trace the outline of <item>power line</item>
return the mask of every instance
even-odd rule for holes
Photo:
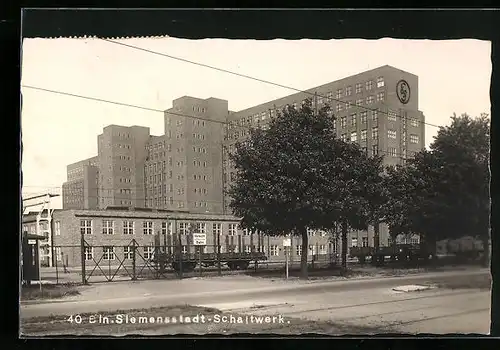
[[[51,93],[73,97],[105,103],[126,107],[139,109],[147,111],[165,113],[173,115],[195,119],[223,124],[227,124],[227,122],[219,121],[206,118],[171,112],[164,110],[140,106],[131,104],[104,99],[76,94],[55,90],[38,87],[27,85],[22,85],[22,87]]]
[[[317,94],[316,92],[311,92],[304,90],[299,89],[267,80],[235,72],[225,69],[198,62],[193,61],[175,56],[166,54],[132,45],[122,43],[112,40],[107,39],[99,38],[101,40],[118,45],[141,51],[156,55],[162,56],[168,58],[203,67],[215,70],[225,73],[268,84],[302,93],[305,93],[314,96],[323,97],[321,98],[345,104],[351,103],[339,99],[327,96]],[[383,114],[389,115],[389,113],[381,110],[367,107],[360,105],[355,106],[368,110],[373,111],[377,111]],[[439,128],[440,126],[430,123],[422,122],[423,124]],[[403,118],[401,115],[397,115],[398,118]]]

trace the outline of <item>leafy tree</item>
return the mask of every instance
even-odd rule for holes
[[[310,99],[298,110],[291,107],[286,108],[271,121],[267,130],[251,129],[249,138],[244,142],[236,143],[236,152],[230,156],[236,167],[236,180],[228,192],[231,198],[230,206],[234,214],[242,218],[241,225],[246,228],[257,230],[272,236],[281,236],[291,234],[302,238],[301,272],[303,277],[307,278],[308,228],[314,229],[321,228],[325,207],[323,191],[332,174],[330,165],[335,155],[332,151],[332,145],[335,140],[334,119],[329,113],[328,107],[323,108],[316,113],[312,110]]]
[[[430,148],[444,169],[444,177],[441,188],[443,200],[446,205],[450,228],[448,232],[451,237],[471,236],[480,238],[483,242],[485,254],[484,261],[487,265],[489,258],[490,201],[489,190],[490,174],[489,169],[490,123],[487,115],[483,113],[480,117],[472,118],[465,113],[460,116],[454,115],[450,126],[440,128],[439,132]]]
[[[347,241],[349,229],[356,229],[360,230],[367,229],[369,223],[379,216],[379,210],[377,206],[383,202],[382,182],[380,176],[382,169],[382,157],[370,157],[355,143],[337,139],[330,145],[333,156],[329,166],[329,171],[331,175],[322,190],[325,197],[325,214],[322,225],[327,228],[335,227],[336,223],[340,226],[342,246],[342,267],[347,268]]]
[[[391,235],[415,233],[420,234],[425,244],[434,247],[437,240],[449,238],[457,238],[467,235],[479,237],[483,240],[485,250],[488,254],[489,224],[489,171],[488,167],[489,153],[489,121],[486,115],[473,119],[464,114],[459,117],[453,115],[451,126],[441,127],[429,151],[418,152],[414,159],[409,160],[406,166],[388,170],[389,179],[387,186],[390,193],[387,218],[391,231]],[[486,253],[484,261],[490,260]]]

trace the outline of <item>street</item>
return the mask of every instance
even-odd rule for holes
[[[394,287],[410,285],[432,285],[456,278],[490,274],[487,270],[431,273],[401,277],[371,278],[355,280],[331,281],[270,280],[239,276],[228,276],[224,278],[191,279],[172,281],[119,282],[83,287],[81,295],[69,298],[69,300],[50,303],[22,303],[21,308],[21,319],[53,315],[75,315],[81,313],[96,313],[107,311],[150,308],[186,304],[214,308],[225,312],[259,316],[284,316],[292,322],[296,320],[325,321],[343,324],[375,328],[381,332],[438,333],[488,333],[490,321],[490,291],[475,289],[447,289],[435,288],[414,292],[395,292]]]

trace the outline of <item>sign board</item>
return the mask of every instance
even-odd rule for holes
[[[29,239],[28,242],[28,244],[33,245],[34,245],[38,242],[37,241],[33,239]]]
[[[206,234],[202,233],[194,233],[193,236],[193,244],[196,245],[206,245]]]
[[[289,238],[285,239],[283,239],[283,246],[286,247],[290,247],[291,245],[291,239]]]
[[[404,80],[400,80],[397,84],[396,88],[397,92],[397,96],[399,100],[402,104],[407,104],[409,101],[411,92],[409,84]]]

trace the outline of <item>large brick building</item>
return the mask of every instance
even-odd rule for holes
[[[337,134],[339,138],[359,143],[369,154],[383,154],[386,165],[400,163],[425,147],[425,117],[418,107],[418,76],[390,66],[384,66],[237,112],[228,111],[228,101],[213,98],[201,99],[187,96],[174,100],[171,109],[165,111],[165,128],[163,136],[151,136],[148,128],[137,126],[128,127],[112,125],[104,128],[103,134],[98,136],[98,156],[68,166],[68,180],[63,186],[63,209],[103,209],[110,206],[146,207],[200,213],[220,214],[229,213],[230,198],[223,196],[224,190],[230,186],[234,177],[234,167],[228,160],[228,154],[235,149],[235,143],[247,137],[249,127],[266,127],[268,121],[287,105],[298,107],[307,98],[313,98],[313,108],[329,104],[336,119]],[[373,228],[369,228],[368,232],[352,232],[351,245],[373,245]],[[381,244],[388,244],[389,237],[386,225],[381,225]]]
[[[204,252],[216,252],[214,245],[216,235],[220,236],[221,253],[228,252],[245,252],[258,251],[266,253],[270,261],[284,261],[283,237],[267,237],[241,229],[238,224],[239,220],[235,216],[217,214],[176,212],[146,208],[138,208],[131,210],[120,208],[110,208],[106,210],[55,210],[52,214],[52,264],[46,259],[42,261],[45,265],[74,267],[81,266],[82,252],[81,239],[86,240],[83,255],[87,265],[93,265],[97,261],[109,261],[114,265],[119,264],[124,258],[129,260],[132,239],[136,242],[140,256],[148,258],[154,253],[155,237],[159,237],[160,244],[167,246],[178,245],[174,240],[176,235],[180,235],[182,253],[194,253],[195,249],[191,242],[190,234],[194,232],[207,233],[207,245]],[[315,254],[323,255],[325,259],[335,253],[335,245],[330,242],[330,238],[322,232],[310,230],[309,235],[309,255]],[[36,215],[24,215],[23,220],[23,232],[36,233]],[[301,239],[296,237],[292,241],[291,260],[299,261],[301,253]]]

